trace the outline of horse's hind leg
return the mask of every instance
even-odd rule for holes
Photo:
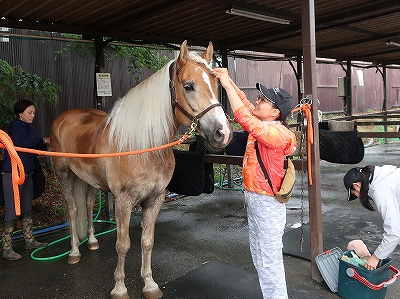
[[[142,254],[142,258],[141,275],[143,279],[145,285],[142,291],[145,298],[148,299],[157,299],[162,297],[162,293],[158,285],[154,281],[152,276],[151,263],[151,259],[152,251],[154,243],[154,239],[155,223],[162,205],[165,199],[165,194],[163,193],[155,199],[152,198],[145,201],[141,204],[142,208],[142,233],[141,240]]]
[[[67,211],[70,223],[71,245],[71,250],[68,257],[67,262],[69,264],[74,264],[79,262],[81,255],[79,249],[79,239],[77,231],[77,209],[74,198],[74,185],[76,176],[70,169],[66,163],[63,163],[63,158],[62,160],[54,159],[54,168],[59,179],[61,184],[61,191],[62,195],[66,202],[67,207]]]
[[[99,248],[99,244],[94,234],[95,232],[93,224],[93,209],[95,201],[95,196],[97,191],[98,190],[91,186],[88,186],[87,199],[87,210],[88,230],[87,232],[88,236],[88,241],[87,245],[89,250],[96,250]],[[101,200],[101,198],[98,199]]]

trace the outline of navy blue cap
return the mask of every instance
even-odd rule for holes
[[[256,87],[262,94],[265,98],[271,102],[276,105],[276,106],[280,111],[280,120],[285,121],[288,116],[289,116],[293,108],[293,102],[294,102],[292,97],[288,92],[283,89],[279,88],[267,88],[260,83],[256,83]]]
[[[345,187],[348,191],[348,196],[347,200],[350,201],[357,199],[357,198],[358,197],[351,193],[351,191],[353,187],[353,183],[362,181],[361,180],[361,174],[362,168],[358,167],[357,167],[350,169],[345,175],[343,180]]]

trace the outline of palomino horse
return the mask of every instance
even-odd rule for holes
[[[72,109],[64,112],[55,119],[51,128],[51,147],[52,151],[75,153],[107,153],[142,150],[170,143],[176,136],[179,125],[191,126],[192,121],[196,123],[198,132],[206,137],[209,147],[218,150],[224,148],[232,139],[232,131],[222,107],[217,98],[217,82],[211,73],[210,64],[213,54],[212,42],[201,56],[189,52],[185,41],[181,45],[178,59],[169,63],[153,75],[131,90],[122,98],[117,101],[109,115],[99,110]],[[79,240],[88,237],[88,247],[92,250],[98,249],[99,245],[94,233],[92,213],[96,189],[110,190],[115,198],[115,213],[117,228],[116,250],[118,255],[117,265],[114,273],[115,285],[111,293],[111,298],[130,298],[124,281],[125,275],[124,267],[126,254],[130,247],[129,224],[132,209],[140,203],[142,210],[142,234],[141,238],[142,256],[141,275],[144,281],[143,293],[145,298],[160,298],[163,294],[152,278],[151,257],[154,240],[155,222],[165,198],[165,190],[173,174],[175,161],[172,149],[168,148],[141,154],[126,156],[91,159],[85,158],[54,157],[55,171],[61,182],[61,192],[66,201],[70,221],[71,249],[67,262],[71,265],[80,261]]]

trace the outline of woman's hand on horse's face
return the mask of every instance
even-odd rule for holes
[[[217,80],[218,78],[220,82],[223,87],[225,87],[231,84],[230,81],[230,79],[228,71],[226,68],[215,68],[217,69],[213,69],[213,73]]]

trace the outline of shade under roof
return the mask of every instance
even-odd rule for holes
[[[119,40],[161,44],[174,43],[179,44],[186,39],[190,45],[206,46],[210,40],[216,49],[253,51],[283,54],[289,56],[301,55],[302,51],[301,0],[257,0],[253,1],[197,0],[172,1],[162,0],[89,0],[85,1],[77,0],[2,0],[0,4],[0,26],[82,34],[89,38],[98,35],[109,37]],[[376,64],[400,64],[400,47],[386,44],[389,40],[400,43],[400,0],[385,1],[355,0],[337,1],[315,0],[316,25],[315,23],[317,57],[374,62]],[[284,25],[225,13],[232,7],[290,20],[290,24]]]

